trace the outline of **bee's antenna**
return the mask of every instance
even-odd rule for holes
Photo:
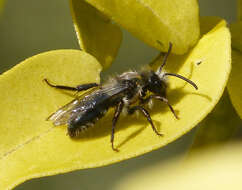
[[[164,77],[165,75],[174,76],[183,80],[187,82],[193,86],[196,90],[198,89],[197,85],[192,81],[180,75],[172,73],[164,73]]]
[[[163,58],[163,62],[158,71],[158,73],[161,73],[162,69],[166,63],[167,61],[167,59],[170,53],[171,53],[172,48],[172,44],[173,43],[169,42],[169,46],[168,51],[165,55],[164,60]],[[160,43],[159,40],[158,42]]]

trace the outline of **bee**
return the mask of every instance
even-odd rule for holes
[[[114,116],[112,120],[111,137],[111,146],[114,151],[118,151],[114,146],[114,137],[116,125],[121,113],[125,112],[130,115],[136,112],[140,112],[147,120],[156,134],[162,137],[162,134],[158,132],[154,124],[148,111],[143,105],[150,103],[154,99],[158,100],[165,103],[176,118],[179,119],[169,102],[166,95],[166,91],[168,83],[166,77],[171,76],[176,77],[181,79],[192,85],[196,90],[198,89],[197,85],[192,81],[180,75],[163,71],[163,68],[167,62],[167,58],[172,49],[172,45],[170,42],[168,51],[165,55],[161,66],[155,71],[151,70],[131,71],[125,72],[112,78],[105,82],[100,84],[94,83],[83,84],[75,87],[51,84],[47,79],[43,80],[50,86],[59,89],[75,91],[78,92],[88,90],[84,95],[79,95],[72,101],[59,109],[47,118],[47,120],[52,121],[55,126],[67,125],[67,133],[71,138],[78,137],[80,132],[87,130],[89,127],[93,126],[96,121],[103,117],[110,108],[115,108]]]

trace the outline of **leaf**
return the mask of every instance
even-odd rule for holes
[[[11,188],[26,180],[34,177],[48,175],[49,172],[53,174],[53,169],[61,158],[63,164],[68,161],[68,154],[63,150],[68,149],[68,144],[61,144],[66,140],[72,143],[66,135],[66,129],[61,127],[54,128],[51,123],[46,121],[47,117],[58,108],[72,99],[74,97],[55,89],[51,88],[43,82],[43,78],[47,78],[52,82],[69,85],[75,85],[94,81],[99,82],[99,75],[101,68],[97,61],[91,56],[83,52],[76,50],[59,50],[48,52],[29,58],[7,72],[0,76],[0,86],[1,92],[0,97],[2,101],[0,103],[1,108],[0,119],[0,176],[1,181],[0,189],[6,189]],[[62,170],[60,166],[58,174]]]
[[[219,17],[215,16],[204,16],[200,18],[200,30],[202,35],[206,34],[207,33],[214,28],[214,26],[221,24],[222,25],[226,25],[226,21]]]
[[[232,103],[240,117],[241,119],[242,117],[242,99],[241,101],[242,91],[241,81],[242,79],[241,75],[242,69],[242,40],[241,36],[242,26],[242,21],[234,23],[230,26],[232,37],[232,48],[233,46],[232,57],[233,61],[231,74],[230,78],[228,82],[228,90]]]
[[[242,53],[235,50],[232,51],[233,66],[232,70],[228,83],[228,90],[231,100],[232,103],[241,119],[242,119],[242,102],[241,98],[242,94],[242,89],[241,82],[242,78],[241,74],[242,70]]]
[[[80,46],[83,50],[97,58],[100,63],[106,68],[111,64],[116,56],[121,43],[122,37],[122,33],[119,27],[112,23],[107,17],[87,3],[83,0],[70,0],[70,4],[73,21],[78,40]]]
[[[0,127],[0,137],[1,141],[0,150],[0,176],[2,189],[11,188],[24,181],[31,178],[57,174],[79,169],[97,167],[110,164],[134,157],[159,148],[175,140],[190,130],[210,112],[218,101],[224,89],[230,70],[230,34],[223,21],[202,38],[194,49],[186,55],[169,57],[168,71],[186,76],[195,82],[200,89],[196,92],[190,85],[186,85],[183,81],[175,78],[170,77],[170,89],[168,93],[169,100],[181,119],[176,120],[167,107],[157,101],[151,115],[157,128],[164,136],[160,137],[155,134],[146,120],[142,117],[135,119],[131,117],[120,117],[115,135],[115,146],[121,150],[117,153],[112,150],[110,144],[111,123],[113,115],[113,109],[91,129],[78,140],[73,140],[66,136],[66,127],[55,127],[49,122],[45,121],[46,117],[56,109],[72,99],[70,95],[51,88],[41,81],[44,77],[57,84],[76,85],[87,82],[99,80],[100,65],[88,54],[75,50],[62,50],[43,53],[28,59],[4,74],[0,78],[1,101]],[[199,60],[203,60],[202,64],[198,66],[194,65]]]
[[[225,91],[225,92],[219,103],[217,104],[215,108],[198,126],[199,127],[196,133],[193,144],[190,150],[190,153],[192,156],[195,151],[196,153],[196,149],[205,147],[212,146],[215,144],[222,143],[226,143],[229,141],[241,124],[241,121],[234,109],[229,99],[227,91]],[[206,23],[207,27],[210,27],[216,23],[221,22],[221,18],[217,17],[210,17],[210,18],[209,22],[205,22],[206,18],[205,16],[203,23],[202,21],[201,24],[202,25]],[[202,31],[206,31],[209,29],[201,25]]]
[[[230,26],[231,33],[232,37],[232,48],[241,52],[242,52],[242,38],[241,34],[242,28],[242,21],[237,22],[233,23]]]
[[[198,125],[198,131],[197,129],[196,134],[191,150],[190,148],[190,153],[191,153],[195,152],[198,148],[202,148],[210,146],[213,146],[219,143],[228,143],[231,139],[231,138],[239,128],[240,127],[242,123],[234,108],[231,103],[227,92],[226,90],[219,102],[215,107],[211,113]]]
[[[202,190],[206,189],[211,190],[217,190],[240,189],[242,188],[241,174],[242,172],[242,164],[241,160],[242,154],[241,149],[242,143],[234,143],[227,146],[216,146],[209,149],[204,149],[196,152],[196,154],[188,160],[182,162],[177,159],[174,159],[161,164],[157,164],[152,167],[146,167],[145,169],[134,172],[126,176],[119,181],[112,189],[115,190],[121,190],[125,189],[130,190],[142,189],[157,190],[163,189],[176,190]]]
[[[242,11],[241,13],[242,9],[242,0],[237,0],[238,4],[237,12],[238,14],[238,20],[242,20]]]
[[[172,0],[174,1],[166,0],[157,1],[145,0],[129,0],[125,1],[115,0],[84,0],[86,1],[113,20],[115,22],[119,24],[130,32],[135,36],[149,45],[162,51],[167,51],[170,42],[172,42],[174,45],[173,53],[180,54],[184,54],[191,47],[196,43],[199,37],[199,10],[198,5],[196,0]],[[163,44],[157,43],[158,40]]]

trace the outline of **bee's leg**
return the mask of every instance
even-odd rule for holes
[[[90,89],[91,88],[99,86],[99,84],[95,83],[86,83],[88,84],[79,85],[76,87],[77,91],[81,91]]]
[[[164,97],[156,95],[151,95],[145,99],[141,100],[141,103],[146,103],[150,101],[152,99],[156,99],[166,103],[175,117],[177,118],[175,119],[179,119],[179,118],[176,114],[173,108],[169,103],[168,99]]]
[[[77,87],[72,87],[60,85],[54,85],[50,83],[47,79],[44,79],[45,82],[50,86],[56,88],[65,90],[80,91],[87,90],[94,87],[98,86],[98,84],[96,83],[89,83],[81,85],[75,86]]]
[[[112,127],[111,140],[112,148],[114,151],[118,151],[118,149],[114,148],[114,143],[113,145],[114,139],[115,127],[118,119],[120,115],[120,114],[122,111],[124,104],[122,100],[117,106],[115,110],[114,116],[112,122]]]
[[[146,117],[148,121],[151,125],[153,130],[157,135],[161,136],[163,135],[159,133],[155,127],[149,113],[146,109],[141,106],[136,106],[129,108],[128,112],[129,114],[133,114],[134,112],[138,110],[139,112],[140,110],[142,114]]]

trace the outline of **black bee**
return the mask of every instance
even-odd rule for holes
[[[137,111],[139,111],[146,117],[156,135],[162,135],[156,130],[149,113],[143,106],[144,104],[148,103],[153,99],[159,100],[167,104],[176,118],[178,118],[166,96],[167,81],[166,80],[167,76],[175,76],[191,84],[196,89],[198,89],[195,83],[188,79],[180,75],[171,73],[164,72],[163,68],[166,63],[168,55],[170,54],[172,47],[171,42],[168,51],[164,58],[163,62],[156,72],[151,70],[133,71],[125,72],[103,83],[104,84],[91,83],[80,85],[76,87],[72,87],[59,85],[50,84],[47,79],[43,80],[50,86],[60,89],[76,91],[78,92],[90,89],[87,93],[78,97],[58,110],[46,119],[52,121],[55,126],[64,125],[68,125],[68,133],[71,138],[78,136],[81,131],[85,130],[94,125],[95,121],[96,121],[105,115],[109,108],[115,107],[115,113],[112,122],[111,140],[112,150],[117,151],[114,147],[114,136],[116,124],[121,112],[125,110],[127,114],[132,114]]]

